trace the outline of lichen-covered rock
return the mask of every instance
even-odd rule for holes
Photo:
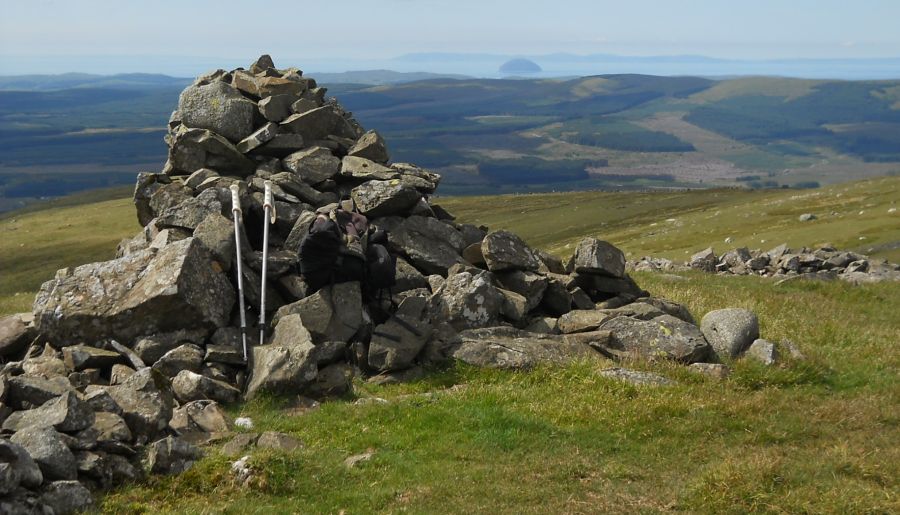
[[[531,333],[510,328],[498,327],[462,331],[459,335],[459,343],[450,354],[453,358],[475,366],[510,369],[519,369],[530,368],[540,363],[566,363],[583,359],[596,359],[601,356],[588,346],[577,342],[571,342],[560,336]]]
[[[336,341],[347,342],[359,329],[363,323],[361,290],[359,282],[346,282],[336,284],[321,289],[314,294],[294,303],[286,305],[279,309],[273,319],[273,324],[278,324],[283,317],[293,314],[299,315],[303,326],[311,335],[315,342]]]
[[[489,269],[493,272],[511,270],[537,271],[541,265],[534,251],[529,247],[516,235],[510,232],[501,230],[489,233],[482,242],[482,254]]]
[[[199,241],[190,238],[164,247],[158,252],[144,251],[112,261],[90,264],[60,271],[55,279],[43,284],[35,300],[34,309],[38,331],[58,346],[113,337],[119,340],[130,341],[138,335],[194,328],[210,328],[226,325],[235,299],[234,290],[227,278],[211,266],[211,254]]]
[[[669,315],[665,315],[646,321],[628,317],[615,317],[600,325],[600,329],[612,332],[612,336],[608,352],[617,357],[627,357],[632,356],[653,359],[659,358],[688,363],[705,360],[710,351],[710,346],[697,327]]]
[[[2,425],[4,430],[19,431],[29,427],[51,427],[63,432],[72,432],[84,429],[92,425],[94,421],[94,411],[73,392],[70,391],[54,399],[48,401],[38,408],[25,411],[18,411],[11,414]]]
[[[107,389],[110,395],[122,411],[122,415],[137,442],[141,443],[151,440],[165,430],[171,417],[174,402],[169,382],[162,374],[150,368],[145,368],[137,371],[122,384]]]
[[[388,216],[405,212],[414,206],[421,199],[421,194],[413,188],[406,186],[400,181],[396,180],[374,180],[368,181],[353,189],[351,193],[352,198],[361,213],[369,217]]]
[[[314,185],[332,178],[340,172],[341,160],[333,155],[327,148],[317,146],[295,152],[284,158],[282,162],[285,168],[295,174],[306,183]]]
[[[86,511],[93,506],[93,498],[90,491],[78,481],[55,481],[47,485],[44,489],[40,497],[40,502],[46,506],[50,507],[55,515],[69,515]]]
[[[144,462],[144,468],[148,473],[169,475],[182,473],[192,467],[196,460],[200,458],[202,453],[197,447],[178,437],[169,436],[147,446],[147,452]]]
[[[505,299],[498,289],[492,285],[485,273],[474,275],[469,272],[462,272],[448,277],[441,290],[439,297],[439,311],[444,320],[458,330],[494,326],[499,322]]]
[[[424,274],[446,275],[447,271],[452,265],[462,262],[461,252],[465,246],[465,242],[461,234],[451,226],[434,218],[430,218],[419,216],[411,216],[389,228],[389,240],[392,245],[402,251],[409,258],[409,262]]]
[[[77,478],[77,467],[75,457],[69,449],[60,433],[50,427],[36,427],[32,426],[17,432],[10,438],[11,442],[24,448],[39,467],[45,481],[60,480],[73,480]]]
[[[210,130],[236,143],[250,135],[253,131],[254,116],[257,109],[256,104],[242,95],[237,89],[230,85],[220,81],[216,81],[205,85],[190,86],[183,91],[179,98],[178,110],[181,114],[181,122],[188,127]]]

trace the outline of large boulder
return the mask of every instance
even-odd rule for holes
[[[581,274],[596,274],[619,278],[625,277],[625,257],[622,251],[608,242],[592,238],[584,238],[579,243],[572,258],[574,271]]]
[[[462,262],[461,252],[465,247],[465,241],[459,231],[449,225],[434,218],[418,216],[411,216],[392,227],[388,227],[390,244],[407,255],[410,263],[425,274],[433,274],[446,275],[448,270],[452,265]]]
[[[63,436],[51,427],[30,427],[17,432],[10,438],[11,442],[24,448],[39,467],[44,480],[73,480],[77,478],[77,464],[74,456],[66,444]]]
[[[178,110],[181,115],[181,122],[188,127],[210,130],[236,143],[250,135],[253,131],[253,123],[257,108],[256,104],[246,98],[235,87],[220,81],[215,81],[208,84],[190,86],[183,91],[179,98]]]
[[[452,351],[451,356],[456,359],[472,365],[493,368],[516,369],[530,368],[541,363],[553,363],[562,364],[584,359],[598,359],[600,355],[585,344],[554,335],[531,333],[507,327],[490,327],[490,328],[466,330],[459,334],[459,342]]]
[[[612,357],[623,358],[636,357],[652,359],[662,358],[687,363],[691,363],[704,360],[710,352],[710,346],[697,327],[669,315],[663,315],[650,320],[644,320],[623,316],[613,318],[600,325],[600,329],[612,332],[612,337],[605,353]]]
[[[178,437],[168,436],[147,446],[147,452],[144,462],[144,467],[147,472],[154,474],[179,474],[191,468],[196,460],[201,457],[201,452],[197,447]]]
[[[435,294],[438,305],[438,311],[441,317],[457,330],[461,330],[493,326],[498,324],[506,301],[504,296],[491,282],[486,272],[474,275],[469,272],[462,272],[448,277],[439,293]]]
[[[388,162],[389,158],[384,139],[374,130],[370,130],[363,134],[359,139],[348,151],[349,156],[365,158],[374,162],[384,164]]]
[[[401,181],[395,179],[390,181],[378,180],[368,181],[353,189],[350,195],[361,213],[369,217],[389,216],[407,211],[419,201],[421,194],[413,188],[404,185]]]
[[[139,335],[193,328],[211,328],[227,325],[235,298],[234,290],[226,276],[212,266],[212,255],[199,241],[190,238],[166,246],[158,252],[147,250],[111,261],[90,264],[59,271],[55,279],[44,283],[35,299],[34,310],[38,331],[58,346],[113,337],[121,341],[130,341]]]
[[[282,163],[285,168],[298,176],[300,179],[309,184],[317,184],[332,178],[340,172],[341,164],[341,160],[333,155],[327,148],[321,147],[314,147],[294,152],[283,159]]]
[[[137,442],[143,443],[153,439],[165,430],[171,417],[174,401],[169,382],[162,374],[150,368],[145,368],[136,372],[120,385],[109,387],[107,391],[115,402],[122,409],[122,415]]]
[[[529,247],[516,235],[508,231],[500,231],[490,232],[481,243],[482,254],[489,269],[493,272],[509,270],[537,271],[540,266],[540,262],[533,250]]]
[[[346,342],[359,330],[363,323],[361,288],[359,282],[347,282],[335,284],[321,289],[314,294],[296,302],[281,307],[276,313],[272,321],[276,326],[283,317],[293,314],[299,315],[303,325],[309,332],[315,342],[337,341]]]
[[[172,389],[179,402],[186,403],[192,401],[211,399],[221,403],[232,403],[238,401],[241,391],[223,381],[216,380],[188,370],[181,370],[172,381]]]
[[[54,481],[45,487],[40,497],[40,502],[51,509],[54,515],[70,515],[84,512],[93,506],[93,498],[89,489],[77,481],[71,480],[69,481]]]
[[[424,297],[409,297],[402,302],[398,308],[398,312],[384,323],[375,327],[373,331],[368,353],[368,363],[370,367],[380,371],[402,370],[411,366],[414,360],[431,336],[433,328],[421,318],[427,301]]]
[[[759,336],[759,324],[757,316],[749,310],[737,308],[728,308],[709,312],[701,320],[700,329],[712,348],[719,357],[735,358],[745,351]]]
[[[317,377],[316,348],[312,340],[312,336],[306,328],[300,315],[295,313],[283,315],[277,322],[271,344],[253,347],[252,368],[246,392],[247,398],[251,398],[263,391],[275,393],[299,393]]]

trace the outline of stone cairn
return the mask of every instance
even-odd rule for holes
[[[815,249],[805,248],[793,250],[784,243],[766,252],[757,249],[751,250],[745,247],[729,250],[718,257],[711,247],[694,254],[683,266],[667,259],[647,256],[628,264],[628,269],[638,271],[676,271],[695,270],[726,275],[753,275],[778,279],[779,283],[796,280],[818,280],[829,281],[838,279],[853,284],[872,283],[886,281],[900,281],[900,265],[848,251],[839,251],[828,243]]]
[[[708,314],[699,328],[685,307],[647,294],[626,274],[624,253],[609,243],[592,238],[582,240],[568,263],[529,247],[515,234],[455,222],[449,213],[428,201],[441,177],[412,164],[391,163],[382,137],[365,129],[313,80],[294,68],[280,70],[264,55],[249,68],[205,74],[184,90],[167,128],[168,160],[162,173],[139,173],[133,199],[143,231],[119,245],[117,259],[60,270],[37,294],[32,312],[0,319],[0,425],[0,512],[70,513],[91,506],[91,492],[152,473],[179,473],[202,454],[198,446],[225,437],[233,424],[220,406],[266,392],[315,398],[347,394],[354,376],[385,383],[420,378],[424,365],[456,359],[479,367],[526,368],[542,362],[562,363],[577,359],[666,359],[717,372],[717,356],[735,357],[757,343],[759,322],[745,310],[722,310]],[[387,231],[398,277],[391,302],[368,300],[358,282],[337,283],[311,293],[297,270],[298,246],[315,217],[315,211],[350,196],[371,224]],[[266,342],[253,342],[249,365],[243,362],[230,185],[237,185],[244,218],[242,268],[248,320],[256,320],[261,295],[263,194],[265,180],[273,182],[277,220],[272,227],[268,262]],[[286,434],[238,435],[225,447],[239,455],[250,445],[290,448],[299,444]],[[614,367],[604,374],[639,383],[665,383],[665,378]]]

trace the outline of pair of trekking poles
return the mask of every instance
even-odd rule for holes
[[[242,345],[244,362],[249,363],[247,336],[246,311],[243,288],[241,237],[242,212],[238,185],[234,184],[230,187],[232,198],[232,210],[234,225],[238,286]],[[260,345],[264,344],[265,328],[266,283],[269,233],[269,226],[276,222],[276,213],[273,200],[272,183],[267,180],[264,184],[264,215],[260,305],[259,315]]]

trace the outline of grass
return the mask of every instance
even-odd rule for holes
[[[250,416],[260,430],[282,430],[302,439],[305,447],[294,452],[253,451],[250,462],[256,473],[248,485],[236,484],[229,472],[230,462],[214,445],[194,468],[179,477],[158,477],[120,488],[98,499],[102,511],[113,513],[557,513],[891,513],[900,511],[900,390],[898,384],[900,365],[900,289],[894,284],[852,286],[842,283],[788,283],[778,286],[764,279],[686,273],[681,281],[648,273],[634,275],[637,282],[655,295],[685,304],[698,319],[713,308],[746,307],[759,314],[762,335],[773,341],[791,339],[808,357],[769,368],[742,361],[732,363],[733,375],[721,382],[694,375],[678,365],[639,362],[626,364],[674,378],[680,384],[670,388],[634,388],[598,375],[611,362],[586,362],[514,373],[451,365],[410,384],[383,387],[357,382],[355,396],[326,402],[305,415],[288,415],[286,399],[266,398],[230,407],[232,414]],[[462,220],[511,229],[538,246],[564,253],[567,245],[586,233],[609,239],[632,253],[678,256],[734,235],[735,246],[765,239],[772,243],[811,244],[826,238],[840,245],[866,233],[869,243],[897,241],[899,226],[886,210],[897,198],[898,178],[886,178],[809,191],[736,191],[656,193],[581,193],[439,200]],[[0,218],[1,313],[26,310],[36,287],[58,267],[111,257],[116,242],[138,231],[129,200],[110,200],[99,204],[50,208]],[[372,459],[347,469],[346,457],[372,450]],[[801,225],[795,218],[804,210],[823,214],[815,223]],[[380,397],[387,403],[354,404],[355,397]]]

